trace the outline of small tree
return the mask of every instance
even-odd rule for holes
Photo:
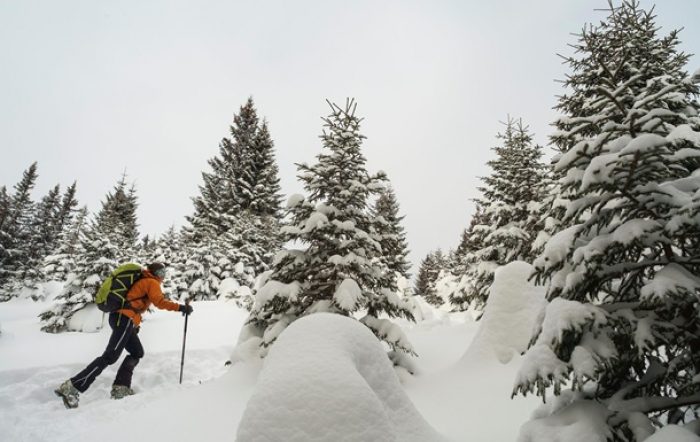
[[[421,262],[415,283],[414,295],[422,297],[428,303],[436,307],[441,307],[444,303],[444,299],[437,292],[436,284],[441,274],[446,262],[442,252],[439,248],[438,250],[429,252]]]
[[[473,285],[469,284],[468,273],[471,267],[476,265],[474,259],[475,253],[483,247],[482,237],[474,235],[474,230],[476,226],[484,225],[486,223],[482,208],[477,204],[476,211],[472,217],[469,227],[463,231],[458,246],[454,251],[448,271],[444,272],[439,284],[440,286],[445,287],[444,292],[440,294],[440,298],[449,300],[453,310],[458,311],[465,311],[470,308],[475,308],[477,304],[474,300],[478,299],[473,289]]]
[[[136,254],[135,250],[139,236],[137,215],[138,199],[134,183],[129,188],[124,174],[112,191],[107,194],[100,210],[94,219],[95,231],[103,232],[108,238],[110,242],[121,250],[122,258],[126,260],[133,260]]]
[[[407,258],[410,251],[407,244],[405,230],[401,223],[405,217],[399,215],[399,205],[393,188],[389,185],[384,192],[378,197],[372,209],[372,214],[377,220],[377,231],[381,235],[380,244],[382,248],[382,256],[388,269],[398,277],[408,280],[410,277],[409,270],[411,265]]]
[[[68,276],[76,271],[78,259],[84,253],[81,240],[88,226],[88,222],[89,212],[87,206],[83,206],[77,213],[74,218],[65,225],[58,239],[56,249],[44,258],[43,273],[43,279],[46,281],[56,281],[63,282],[67,280]]]
[[[42,325],[41,330],[46,332],[53,333],[69,330],[70,320],[74,314],[88,305],[94,303],[94,296],[100,285],[122,261],[120,257],[122,252],[118,247],[111,243],[106,232],[99,231],[99,227],[94,227],[85,231],[80,240],[81,253],[74,262],[74,270],[67,275],[63,289],[56,297],[51,307],[39,315]]]

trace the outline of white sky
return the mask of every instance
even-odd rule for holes
[[[209,171],[206,160],[218,154],[218,145],[242,104],[252,94],[260,116],[267,117],[275,144],[284,194],[301,192],[294,163],[314,161],[321,148],[322,116],[329,114],[326,99],[341,103],[349,96],[357,99],[359,115],[364,116],[365,152],[370,172],[386,171],[397,193],[415,267],[430,249],[455,247],[471,216],[479,177],[491,173],[486,166],[506,116],[522,117],[540,144],[546,144],[560,85],[554,81],[569,72],[556,53],[566,53],[584,24],[604,19],[605,0],[468,1],[386,1],[326,2],[268,0],[263,2],[207,1],[92,2],[86,1],[0,1],[0,185],[13,186],[33,161],[40,163],[35,200],[58,182],[63,188],[78,180],[78,199],[94,212],[126,168],[127,179],[136,182],[141,203],[139,218],[143,234],[161,234],[170,224],[181,225],[192,210],[190,197],[197,195],[202,171]],[[655,7],[662,35],[681,27],[682,51],[700,55],[700,28],[690,18],[700,16],[698,0],[663,0]],[[688,66],[689,72],[700,68],[697,55]],[[654,3],[642,0],[642,6],[649,9]]]

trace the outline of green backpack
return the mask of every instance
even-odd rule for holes
[[[140,279],[142,275],[142,268],[137,264],[130,263],[119,266],[112,273],[101,285],[95,296],[95,302],[100,310],[107,313],[112,312],[128,307],[129,303],[126,299],[127,293],[134,283]]]

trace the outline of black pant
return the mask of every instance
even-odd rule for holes
[[[102,355],[98,357],[83,370],[70,379],[78,391],[85,392],[107,366],[114,364],[119,358],[124,348],[129,353],[124,360],[118,370],[113,385],[120,385],[131,387],[131,382],[134,369],[144,355],[144,350],[138,336],[138,331],[129,317],[116,313],[110,313],[109,322],[112,332],[107,346]]]

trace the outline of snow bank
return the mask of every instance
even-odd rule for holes
[[[444,440],[421,416],[405,393],[381,344],[366,326],[353,319],[331,313],[318,313],[296,320],[282,333],[267,356],[257,384],[243,414],[237,433],[237,442],[434,442]]]
[[[545,302],[545,288],[536,286],[528,280],[533,267],[528,263],[516,261],[500,268],[496,271],[494,282],[491,287],[487,305],[478,330],[472,343],[463,356],[462,361],[466,363],[478,362],[485,358],[491,359],[495,358],[502,363],[508,363],[516,355],[526,350],[533,331],[533,325]]]
[[[592,401],[578,401],[563,408],[553,415],[530,421],[522,426],[517,442],[539,442],[543,441],[554,442],[606,442],[611,435],[606,420],[610,412],[602,405]]]
[[[645,442],[667,442],[671,441],[676,442],[700,442],[700,437],[688,430],[676,425],[667,425],[659,430],[646,440]]]

